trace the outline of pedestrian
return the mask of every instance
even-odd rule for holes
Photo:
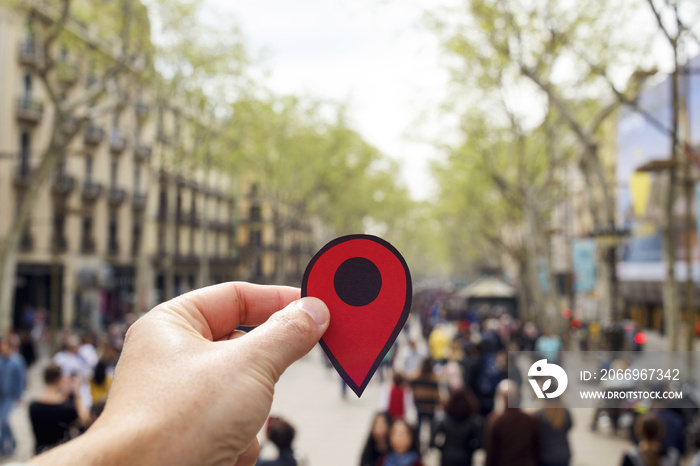
[[[95,345],[95,338],[91,333],[87,333],[81,337],[81,343],[78,349],[77,353],[83,361],[88,369],[93,370],[97,363],[99,359]]]
[[[432,330],[428,339],[428,343],[430,351],[430,355],[437,364],[444,364],[447,360],[450,345],[451,341],[445,329],[441,326],[436,326]]]
[[[507,370],[508,359],[505,350],[498,353],[490,352],[483,355],[477,362],[478,366],[472,368],[472,374],[469,378],[473,381],[470,387],[478,399],[480,406],[481,414],[485,419],[494,408],[494,404],[496,397],[496,393],[499,383],[508,377]]]
[[[661,422],[663,427],[664,434],[661,440],[662,448],[667,449],[672,447],[676,449],[681,457],[686,453],[686,427],[683,415],[679,411],[683,408],[674,409],[667,407],[659,407],[653,411]]]
[[[99,359],[94,369],[92,377],[90,381],[90,390],[93,403],[97,403],[106,400],[112,381],[112,376],[107,373],[108,365],[107,361],[104,357]]]
[[[407,413],[408,407],[412,405],[412,395],[406,384],[406,382],[403,376],[400,372],[394,372],[392,376],[392,383],[386,395],[385,400],[382,404],[382,408],[390,414],[392,420],[403,419]]]
[[[689,465],[690,466],[700,466],[700,430],[696,430],[692,435],[692,441],[695,452],[694,456]]]
[[[22,314],[22,329],[29,331],[31,331],[34,325],[36,312],[35,308],[29,303],[25,303],[23,307]]]
[[[410,381],[410,385],[417,414],[417,434],[420,441],[421,431],[424,424],[428,425],[432,436],[432,427],[436,409],[440,403],[440,392],[438,379],[434,372],[433,364],[431,358],[425,358],[422,363],[419,375]]]
[[[30,336],[29,332],[26,330],[20,330],[19,333],[20,342],[19,349],[20,354],[24,360],[26,368],[30,368],[36,360],[36,352],[35,345]]]
[[[560,352],[562,349],[562,342],[558,335],[553,334],[550,328],[546,327],[544,330],[542,335],[535,341],[535,351],[539,353],[541,357],[546,359],[550,363],[558,363],[559,361]]]
[[[80,356],[79,352],[81,341],[76,335],[68,335],[63,346],[63,349],[54,355],[53,362],[61,368],[63,377],[76,377],[81,381],[80,388],[81,392],[79,397],[89,411],[92,403],[89,384],[87,382],[91,376],[92,372],[92,367]]]
[[[373,419],[371,429],[362,452],[360,462],[360,466],[376,466],[378,459],[382,456],[387,454],[389,450],[389,432],[392,420],[388,412],[378,412]]]
[[[483,431],[483,420],[479,414],[479,405],[474,395],[468,389],[464,388],[452,393],[445,407],[445,417],[436,424],[431,443],[441,451],[441,466],[471,466],[473,453],[480,448]]]
[[[573,426],[572,418],[569,411],[563,406],[559,399],[549,399],[547,407],[540,410],[535,414],[539,427],[539,437],[541,441],[540,466],[569,466],[571,458],[571,452],[568,435]]]
[[[9,422],[10,415],[15,406],[21,402],[22,395],[26,387],[26,368],[23,358],[18,354],[19,338],[16,334],[11,334],[0,341],[0,457],[13,455],[17,444]]]
[[[253,464],[257,457],[257,433],[264,427],[273,399],[275,384],[286,368],[312,350],[328,328],[330,316],[327,306],[317,298],[301,298],[299,288],[256,285],[238,282],[227,282],[187,293],[157,306],[133,324],[121,355],[105,410],[84,434],[33,459],[32,464],[40,465],[67,464],[145,464],[160,465]],[[241,326],[256,327],[244,334],[235,331]]]
[[[396,343],[394,343],[389,350],[384,356],[377,371],[379,376],[380,383],[384,384],[386,373],[390,373],[393,371],[395,354],[396,352]]]
[[[508,401],[516,402],[518,398],[517,388],[513,382],[507,379],[499,383],[496,393],[496,399],[499,409],[493,411],[486,420],[484,434],[484,445],[486,452],[486,466],[538,466],[540,459],[540,447],[539,430],[535,419],[517,407],[508,407]]]
[[[379,459],[376,466],[423,466],[418,444],[417,438],[415,434],[415,428],[402,419],[394,421],[391,426],[389,436],[390,451]]]
[[[420,349],[413,338],[408,338],[408,345],[404,350],[401,367],[403,373],[410,377],[415,377],[418,373],[421,367],[422,363],[426,356],[425,352]]]
[[[80,379],[76,376],[63,378],[61,369],[58,365],[51,363],[44,370],[44,378],[45,386],[41,395],[29,405],[29,414],[35,438],[35,453],[39,454],[69,440],[74,436],[71,432],[72,427],[86,426],[90,419],[89,411],[81,400],[80,388]]]
[[[278,458],[266,460],[264,459],[258,459],[255,466],[297,466],[297,462],[292,445],[296,433],[294,427],[285,420],[278,417],[270,417],[267,426],[267,438],[276,446],[278,453]]]
[[[624,466],[676,466],[679,462],[679,454],[678,450],[672,447],[664,449],[661,441],[663,437],[663,425],[660,419],[654,413],[649,413],[638,418],[634,427],[636,436],[639,440],[638,444],[632,447],[624,454],[621,465]]]

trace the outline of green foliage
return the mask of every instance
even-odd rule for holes
[[[226,129],[230,142],[232,167],[242,167],[249,178],[259,180],[268,198],[274,203],[285,205],[303,205],[306,211],[317,216],[337,234],[357,233],[365,230],[368,224],[387,230],[395,223],[409,203],[408,191],[397,183],[396,174],[398,170],[396,163],[385,157],[348,126],[342,107],[313,100],[288,96],[280,98],[254,99],[241,99],[234,103]]]

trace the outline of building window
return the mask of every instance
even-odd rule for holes
[[[32,79],[30,75],[25,73],[23,81],[23,98],[27,101],[31,100],[32,92]]]
[[[54,250],[60,252],[65,251],[67,246],[66,242],[65,233],[65,217],[62,206],[54,206],[53,227],[53,246]]]
[[[138,163],[134,165],[134,192],[136,193],[140,193],[140,184],[141,172],[140,163],[139,165]]]
[[[94,252],[94,244],[92,232],[93,224],[93,220],[91,216],[83,216],[81,224],[81,250],[84,252]]]
[[[180,190],[179,189],[177,193],[176,204],[176,215],[179,219],[180,218],[182,213],[182,194]]]
[[[250,210],[250,217],[252,221],[260,221],[262,216],[261,206],[252,206]]]
[[[85,183],[89,183],[92,181],[93,165],[93,156],[91,155],[87,155],[85,159]]]
[[[118,159],[114,156],[111,161],[110,175],[110,179],[111,187],[116,187],[117,182],[118,164]]]
[[[20,165],[19,169],[20,175],[24,176],[29,174],[30,162],[30,137],[29,132],[23,131],[20,136]]]
[[[166,228],[162,225],[158,227],[158,249],[159,253],[164,254],[166,249],[165,245],[166,243]]]
[[[119,247],[117,237],[118,230],[117,229],[117,213],[115,210],[111,210],[109,214],[108,225],[108,246],[109,252],[113,254],[118,252]]]
[[[260,247],[262,244],[262,232],[259,230],[252,230],[250,233],[250,245],[254,247]]]
[[[140,252],[141,234],[141,225],[134,216],[134,221],[132,227],[132,255],[136,255]]]

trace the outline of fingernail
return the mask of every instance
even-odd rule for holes
[[[329,317],[329,311],[326,305],[318,298],[307,297],[299,299],[298,306],[310,315],[315,322],[320,325],[325,324]]]

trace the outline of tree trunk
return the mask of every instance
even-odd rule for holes
[[[178,247],[179,236],[176,230],[181,227],[176,223],[177,195],[177,183],[166,183],[167,208],[165,214],[165,253],[163,257],[164,291],[163,301],[173,298],[175,294],[174,286],[175,272],[175,264]],[[169,177],[175,180],[174,174],[170,174]]]
[[[39,165],[31,174],[29,184],[25,191],[8,233],[0,244],[0,329],[4,331],[12,327],[12,313],[14,306],[14,299],[17,261],[19,245],[22,234],[28,223],[33,206],[40,193],[41,188],[45,185],[60,159],[64,155],[69,144],[78,129],[68,135],[62,132],[63,122],[58,113],[55,114],[53,125],[54,130],[48,147],[42,155]]]
[[[671,140],[671,165],[669,169],[668,182],[665,203],[665,226],[663,230],[664,256],[666,267],[666,274],[664,284],[664,309],[666,332],[671,351],[678,351],[679,347],[680,313],[677,284],[675,273],[675,267],[677,243],[677,230],[674,209],[676,198],[677,170],[678,155],[677,151],[678,145],[679,115],[678,48],[673,46],[675,68],[671,77],[671,101],[673,113],[672,117]]]
[[[539,270],[537,241],[538,235],[535,216],[528,193],[524,203],[525,231],[524,239],[525,245],[526,262],[528,267],[526,276],[527,280],[527,285],[530,289],[532,312],[538,325],[547,320],[545,304],[543,297],[544,293],[540,286],[539,279]]]
[[[209,262],[209,243],[208,239],[209,229],[209,203],[205,195],[203,202],[202,202],[200,231],[201,233],[201,249],[197,287],[200,288],[209,285],[211,282]]]

